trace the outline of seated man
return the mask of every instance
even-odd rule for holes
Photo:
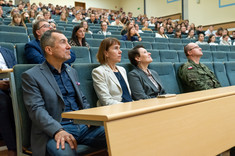
[[[0,106],[0,134],[2,135],[3,139],[7,146],[8,150],[8,154],[9,156],[13,156],[16,155],[16,140],[15,129],[14,118],[13,113],[11,100],[10,93],[9,87],[10,88],[8,79],[0,79],[0,97],[1,101]],[[13,51],[10,50],[2,47],[0,47],[0,69],[4,69],[13,68],[13,67],[16,63],[15,58]]]
[[[98,22],[95,18],[95,14],[91,14],[90,17],[91,18],[87,20],[87,22],[88,24],[93,23],[94,24],[98,24]]]
[[[203,54],[201,48],[195,43],[190,43],[184,47],[184,51],[187,58],[188,58],[188,62],[184,63],[179,69],[178,71],[178,75],[181,81],[184,92],[190,92],[195,91],[204,90],[221,87],[220,83],[217,79],[213,72],[206,66],[204,64],[200,63],[200,59]]]
[[[105,135],[103,126],[99,127],[90,127],[86,125],[73,124],[73,120],[69,119],[61,118],[61,113],[89,108],[89,105],[86,98],[79,88],[79,84],[76,71],[72,68],[64,63],[71,58],[70,51],[71,46],[68,43],[67,39],[60,31],[54,30],[50,30],[45,32],[41,39],[41,44],[46,60],[43,64],[37,65],[31,69],[22,74],[22,85],[24,102],[29,114],[30,119],[32,120],[31,135],[31,144],[33,155],[44,156],[47,152],[51,155],[62,156],[66,155],[73,156],[77,155],[76,150],[77,144],[84,144],[92,147],[105,148],[106,144]]]
[[[51,25],[45,20],[43,19],[36,21],[33,25],[33,32],[35,39],[29,42],[25,45],[25,56],[28,63],[33,64],[40,64],[44,62],[45,60],[44,54],[42,48],[41,50],[40,41],[41,36],[42,38],[43,33],[47,31],[48,30],[52,29]],[[71,49],[70,51],[71,55],[71,59],[67,60],[65,63],[71,64],[72,63],[75,61],[75,55],[73,51]]]

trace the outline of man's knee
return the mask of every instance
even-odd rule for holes
[[[59,149],[56,148],[56,141],[54,139],[50,139],[47,144],[47,151],[50,156],[76,156],[76,150],[72,150],[67,142],[66,144],[65,142],[65,147],[64,151],[62,148],[61,150],[61,144]]]

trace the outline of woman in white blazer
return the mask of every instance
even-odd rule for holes
[[[117,66],[116,63],[119,63],[121,60],[121,56],[122,52],[120,49],[120,42],[115,38],[106,38],[101,42],[97,55],[97,59],[99,63],[100,61],[100,66],[94,69],[93,68],[92,75],[94,88],[99,99],[97,103],[97,106],[102,106],[116,104],[123,102],[127,102],[132,101],[131,97],[131,93],[125,69],[121,66]]]

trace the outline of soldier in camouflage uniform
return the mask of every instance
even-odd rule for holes
[[[178,75],[182,84],[182,85],[184,92],[188,92],[195,91],[204,90],[221,87],[220,83],[219,82],[214,74],[208,67],[201,63],[200,64],[200,59],[203,54],[201,49],[197,44],[193,43],[189,43],[189,44],[185,46],[184,51],[188,59],[188,62],[185,63],[180,67],[178,71]]]

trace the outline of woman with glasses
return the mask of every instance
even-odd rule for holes
[[[73,30],[71,38],[69,42],[70,46],[84,46],[89,48],[89,44],[86,42],[85,37],[85,30],[83,26],[79,25],[77,26],[75,26]]]
[[[105,36],[107,35],[111,35],[111,32],[107,31],[108,27],[107,22],[103,22],[105,21],[101,22],[101,31],[97,32],[97,34],[101,34]]]

